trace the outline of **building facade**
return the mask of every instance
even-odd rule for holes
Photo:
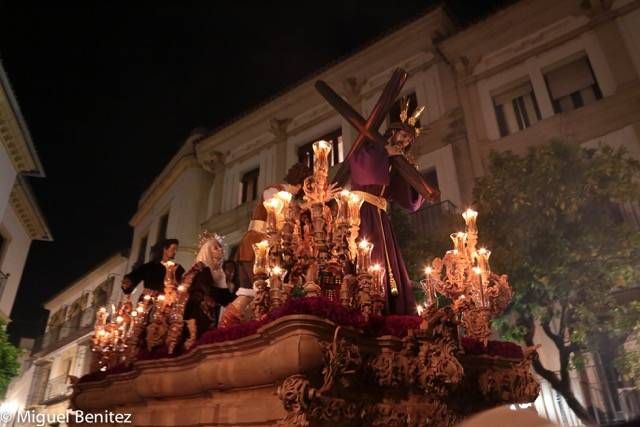
[[[125,273],[128,258],[119,252],[109,258],[46,302],[45,307],[49,312],[45,333],[34,342],[30,355],[22,363],[21,374],[11,383],[5,400],[12,401],[19,409],[33,409],[50,414],[63,414],[69,406],[69,398],[73,381],[90,372],[92,357],[90,340],[93,330],[97,311],[101,306],[112,310],[112,304],[117,304],[120,298],[119,283]]]
[[[17,103],[4,70],[0,63],[0,319],[8,323],[10,316],[31,243],[34,240],[52,241],[52,236],[28,183],[27,177],[44,177],[44,171]]]

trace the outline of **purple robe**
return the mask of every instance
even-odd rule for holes
[[[393,232],[387,213],[370,204],[365,201],[360,209],[361,221],[358,241],[363,238],[373,243],[372,262],[385,266],[386,305],[385,310],[387,314],[413,314],[416,306],[411,283],[400,249]],[[412,212],[417,210],[422,204],[424,200],[421,195],[417,192],[391,168],[388,154],[385,148],[376,143],[364,142],[353,155],[350,160],[351,176],[351,190],[363,191],[392,201]],[[389,270],[393,273],[398,289],[398,295],[392,295],[389,285]]]

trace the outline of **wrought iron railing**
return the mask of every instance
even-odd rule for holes
[[[426,206],[409,215],[413,227],[416,232],[423,235],[435,230],[440,229],[450,221],[452,217],[458,214],[458,209],[453,203],[448,200],[445,200],[435,204]]]
[[[90,307],[80,312],[68,319],[61,325],[57,327],[51,328],[43,335],[36,339],[34,346],[34,353],[40,354],[49,352],[64,345],[89,332],[93,326],[95,318],[96,308]]]
[[[50,401],[60,397],[66,397],[70,393],[71,389],[70,384],[67,383],[67,375],[61,375],[53,378],[48,381],[44,396],[43,402]]]

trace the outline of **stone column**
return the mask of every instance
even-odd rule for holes
[[[276,150],[275,157],[275,172],[276,182],[280,182],[286,174],[288,168],[287,167],[289,163],[287,157],[287,146],[288,136],[287,129],[292,120],[289,118],[282,119],[272,118],[270,121],[270,132],[274,135],[275,149]],[[297,159],[295,161],[290,163],[295,163]]]

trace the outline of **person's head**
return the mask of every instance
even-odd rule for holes
[[[203,263],[212,269],[220,269],[224,255],[224,248],[219,236],[215,234],[208,234],[208,236],[201,240],[201,245],[195,261]]]
[[[150,259],[153,261],[166,261],[174,258],[176,254],[179,243],[178,239],[165,239],[160,241],[159,241],[151,247],[150,254]]]
[[[291,167],[288,171],[285,177],[285,182],[295,188],[294,194],[296,193],[301,189],[305,179],[312,175],[313,171],[304,163],[298,162]]]
[[[388,141],[393,145],[400,146],[403,150],[407,150],[415,140],[415,133],[411,130],[400,127],[395,129],[391,129],[390,135]]]
[[[165,261],[169,260],[174,259],[180,242],[176,239],[165,239],[162,244],[162,260]]]

